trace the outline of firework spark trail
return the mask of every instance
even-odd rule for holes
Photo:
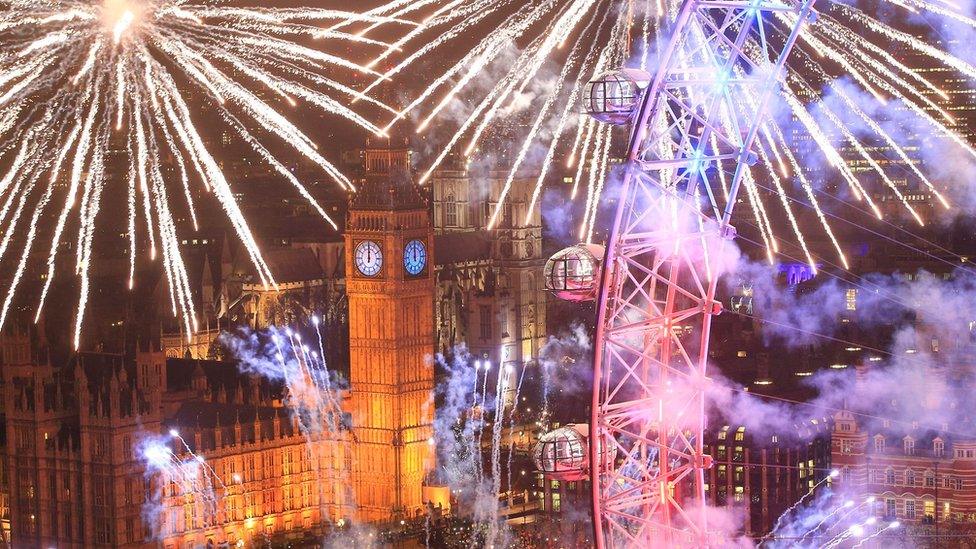
[[[483,431],[485,424],[487,396],[487,384],[491,366],[489,361],[484,361],[485,376],[482,383],[481,395],[479,407],[479,414],[474,441],[476,445],[476,453],[475,457],[476,471],[475,471],[477,479],[476,485],[480,485],[483,479],[484,472],[483,470],[484,466],[482,456],[482,441]],[[476,402],[477,400],[477,379],[476,381]]]
[[[835,44],[829,50],[832,56],[843,56],[851,66],[860,66],[864,69],[857,71],[881,90],[905,101],[909,101],[908,96],[902,93],[899,89],[905,89],[912,95],[925,104],[926,108],[934,110],[950,123],[954,123],[954,118],[941,107],[925,95],[922,90],[915,87],[900,77],[896,72],[889,69],[887,64],[880,62],[870,55],[861,55],[855,58],[850,55],[849,44],[859,39],[847,36],[837,29],[841,25],[828,21],[821,27],[826,38]],[[945,94],[936,88],[936,93]],[[850,35],[854,33],[845,28]],[[923,85],[927,84],[931,85],[926,80]]]
[[[512,467],[516,444],[515,442],[514,435],[516,416],[516,412],[518,408],[521,390],[528,364],[527,362],[523,364],[515,389],[512,409],[510,413],[509,430],[509,449],[507,461],[507,468],[508,490],[511,491],[513,486],[512,475]]]
[[[586,165],[585,159],[590,148],[591,144],[591,139],[595,129],[599,129],[597,123],[591,119],[580,125],[581,127],[586,126],[586,132],[582,142],[582,150],[579,156],[581,160],[578,162],[576,174],[574,178],[574,184],[571,193],[571,201],[576,198]],[[588,215],[588,209],[586,211]]]
[[[492,428],[491,459],[491,470],[492,480],[490,496],[496,499],[501,490],[501,438],[504,425],[504,416],[506,408],[503,397],[507,387],[506,381],[511,373],[510,366],[499,366],[494,401],[494,408]],[[488,519],[488,532],[485,547],[495,547],[499,537],[499,506],[496,501],[490,508],[490,513]]]
[[[825,545],[824,544],[823,549],[829,549],[838,546],[851,538],[858,537],[863,537],[865,533],[865,527],[872,526],[878,521],[875,517],[870,517],[862,524],[854,524],[836,536]],[[859,547],[863,542],[863,540],[853,546],[854,547]]]
[[[476,127],[465,150],[465,155],[470,156],[475,151],[483,133],[487,131],[503,110],[508,105],[507,101],[511,96],[513,103],[520,92],[516,91],[523,88],[538,72],[544,65],[546,58],[537,55],[541,46],[549,45],[554,47],[551,41],[539,38],[535,40],[519,57],[520,58],[513,64],[517,68],[508,73],[507,78],[497,85],[495,89],[497,93],[493,102],[484,112],[482,120]],[[531,14],[533,20],[537,21],[543,14],[541,7]]]
[[[800,168],[800,164],[795,157],[792,151],[784,144],[783,151],[789,162],[793,167],[796,177],[820,223],[838,255],[841,262],[845,269],[849,268],[849,264],[840,244],[835,235],[815,195],[813,187]]]
[[[141,457],[146,463],[147,475],[161,475],[163,485],[172,482],[178,486],[184,499],[183,504],[199,505],[205,520],[216,521],[220,504],[213,482],[215,478],[226,495],[226,487],[215,473],[202,458],[193,453],[175,430],[170,430],[170,439],[180,439],[190,457],[186,459],[182,459],[168,447],[168,442],[155,437],[141,441],[138,449]],[[145,502],[150,515],[158,515],[163,494],[162,490],[158,490],[154,498]],[[156,523],[157,528],[161,525]]]
[[[592,244],[594,230],[596,225],[596,219],[601,201],[602,193],[605,184],[607,180],[607,176],[609,169],[609,160],[611,143],[612,127],[608,126],[604,130],[605,132],[602,149],[597,157],[599,164],[598,171],[596,177],[596,187],[594,190],[594,199],[590,207],[589,222],[585,241]]]
[[[216,472],[206,461],[203,457],[195,453],[179,431],[172,429],[169,432],[170,436],[180,441],[183,447],[185,452],[189,454],[193,461],[201,465],[206,470],[210,472],[224,490],[226,487]]]
[[[795,503],[785,510],[777,519],[769,533],[760,540],[760,545],[775,533],[782,525],[785,518],[789,516],[792,512],[805,502],[808,498],[815,494],[817,488],[828,481],[828,480],[836,478],[839,474],[838,470],[833,470],[821,480],[818,482],[805,494]]]
[[[498,204],[503,204],[520,169],[544,124],[548,122],[550,111],[554,108],[556,100],[560,98],[563,85],[567,79],[572,63],[572,59],[565,64],[553,88],[544,102],[513,163],[499,197]],[[567,11],[563,16],[554,26],[558,31],[548,35],[545,43],[539,48],[547,56],[560,43],[567,38],[574,26],[570,24],[586,6],[583,2],[577,2],[576,9]],[[501,209],[496,206],[488,223],[489,228],[494,227],[497,222]],[[526,81],[530,80],[534,72],[526,76]],[[530,207],[526,215],[531,215],[532,207]],[[534,207],[534,198],[531,203]]]
[[[853,545],[851,549],[855,549],[862,546],[869,541],[882,535],[885,531],[896,529],[900,527],[900,523],[897,521],[893,521],[884,527],[880,529],[875,533],[869,536],[864,537],[861,541],[854,545]]]
[[[318,145],[281,112],[272,100],[292,106],[304,103],[316,111],[335,116],[379,135],[384,132],[361,112],[346,105],[341,97],[365,98],[365,105],[396,111],[321,72],[381,75],[352,61],[302,44],[309,36],[384,51],[390,44],[365,35],[318,27],[318,23],[343,26],[355,24],[413,29],[420,25],[402,18],[415,10],[388,6],[363,14],[335,10],[300,8],[227,7],[215,2],[188,4],[182,0],[161,0],[157,2],[53,0],[40,2],[0,1],[0,135],[5,141],[0,152],[11,168],[0,181],[0,227],[12,215],[42,222],[40,227],[18,233],[18,262],[9,269],[18,283],[3,291],[3,302],[13,302],[26,263],[36,254],[46,254],[48,266],[34,316],[39,321],[58,270],[60,245],[68,236],[79,245],[72,255],[80,293],[88,292],[94,243],[102,237],[98,227],[106,198],[114,195],[115,143],[122,143],[125,163],[120,179],[127,188],[128,225],[129,287],[134,288],[140,250],[146,245],[150,262],[161,254],[174,312],[188,333],[195,329],[195,311],[179,244],[182,231],[199,229],[193,186],[199,184],[221,205],[265,287],[277,287],[229,185],[198,127],[188,100],[190,94],[215,109],[218,121],[238,120],[234,127],[244,143],[298,191],[334,227],[328,216],[265,143],[265,135],[295,152],[345,188],[353,189],[350,180],[317,151]],[[54,163],[70,165],[65,183],[55,185],[49,197],[32,176],[39,169],[49,170]],[[79,346],[88,295],[79,295],[73,341]],[[179,226],[184,213],[173,206],[174,197],[181,196],[193,228]],[[173,189],[159,159],[174,158]],[[267,102],[254,93],[264,88],[273,92]],[[126,132],[109,146],[110,131]],[[50,237],[50,247],[44,250],[36,241]],[[69,132],[59,120],[77,120]],[[34,209],[18,207],[29,200]],[[245,128],[261,127],[259,134]]]
[[[527,210],[524,223],[528,226],[542,192],[544,182],[554,162],[558,144],[571,118],[575,117],[574,111],[579,103],[586,83],[584,77],[595,62],[593,58],[597,50],[595,43],[590,46],[579,70],[565,106],[561,113],[545,158],[542,162],[539,175]],[[580,46],[581,42],[596,19],[592,19],[581,32],[571,49],[572,53]],[[581,138],[584,124],[578,122],[577,137],[573,144],[569,167],[572,167],[572,157]],[[570,62],[563,66],[562,78],[567,77],[572,66]],[[603,18],[597,25],[601,28],[609,15],[609,11],[603,13]],[[573,194],[575,195],[575,181]]]
[[[579,229],[578,240],[584,240],[592,211],[592,206],[596,202],[595,193],[595,187],[594,183],[599,169],[599,154],[603,149],[604,141],[607,135],[607,126],[601,126],[597,128],[597,133],[594,144],[594,153],[590,156],[588,169],[586,202],[584,208],[584,216]]]
[[[753,179],[752,170],[745,170],[743,179],[744,187],[746,191],[750,206],[757,221],[757,226],[766,251],[767,259],[772,265],[774,262],[773,238],[766,227],[766,223],[761,214],[758,205],[762,203],[755,187],[755,183]]]
[[[468,6],[459,13],[463,13],[462,22],[441,35],[418,50],[394,67],[383,74],[381,78],[376,80],[364,89],[364,93],[367,93],[380,84],[383,79],[388,79],[398,74],[413,63],[431,52],[441,45],[461,35],[468,29],[479,23],[496,11],[500,3],[486,0],[482,0],[476,4]],[[382,54],[369,63],[370,67],[375,66],[405,44],[421,35],[431,27],[437,26],[441,22],[440,17],[436,17],[426,24],[419,27],[393,44]],[[452,12],[451,17],[458,16]]]
[[[848,128],[835,112],[819,101],[818,108],[834,125],[837,129],[841,131],[847,141],[854,147],[857,152],[879,176],[885,184],[920,225],[924,225],[922,219],[897,186],[854,134]],[[861,191],[871,206],[877,218],[881,219],[882,215],[867,191],[861,187]]]
[[[449,139],[421,179],[425,182],[460,141],[467,140],[466,154],[473,154],[484,134],[492,138],[491,129],[513,119],[508,100],[528,85],[538,72],[531,67],[539,60],[559,67],[558,81],[534,105],[527,131],[519,138],[513,163],[490,220],[497,221],[518,169],[525,169],[530,149],[541,141],[547,152],[541,163],[526,216],[529,220],[565,132],[575,136],[567,152],[566,167],[578,165],[572,193],[574,200],[586,174],[589,182],[579,235],[582,240],[593,233],[601,186],[593,179],[605,172],[607,139],[590,119],[574,117],[568,109],[553,109],[554,98],[561,97],[566,87],[576,92],[578,81],[599,73],[588,61],[595,45],[602,56],[618,50],[637,64],[646,64],[651,41],[649,32],[665,20],[673,20],[680,1],[652,2],[626,1],[610,9],[608,2],[594,0],[582,8],[579,0],[556,0],[544,3],[552,21],[572,21],[577,35],[574,45],[558,35],[560,27],[555,24],[517,34],[526,42],[519,60],[494,79],[494,85],[477,94],[471,114]],[[976,79],[976,69],[969,63],[897,30],[851,6],[836,4],[822,10],[819,20],[801,31],[799,52],[813,52],[822,59],[806,61],[821,78],[817,85],[837,86],[826,66],[846,72],[881,105],[896,99],[942,136],[976,155],[976,151],[941,121],[954,122],[943,103],[948,95],[926,76],[896,59],[885,42],[903,43],[937,61],[938,65]],[[866,162],[904,206],[908,206],[869,148],[852,131],[836,124],[840,113],[828,113],[824,120],[812,118],[807,111],[824,107],[820,99],[806,104],[806,95],[791,105],[803,127],[850,188],[879,217],[878,202],[856,176],[841,151],[831,145],[828,131],[840,130],[855,156]],[[800,244],[810,256],[789,205],[793,192],[803,194],[840,257],[846,259],[795,155],[791,155],[781,128],[768,122],[761,131],[767,158],[761,166],[787,179],[792,171],[796,180],[796,190],[771,176],[779,201]],[[394,68],[397,73],[458,37],[461,29],[468,31],[479,27],[464,25],[472,7],[487,9],[480,0],[444,0],[428,3],[436,13],[396,45],[408,53]],[[504,16],[461,60],[432,79],[434,83],[397,115],[397,121],[425,105],[433,92],[461,74],[460,80],[419,117],[426,125],[437,118],[448,101],[462,98],[478,79],[471,74],[496,70],[479,57],[502,33],[515,27]],[[747,193],[770,257],[780,247],[757,180],[764,174],[752,173],[753,190]],[[946,208],[948,204],[917,163],[909,160],[898,142],[874,124],[872,128]],[[976,20],[952,12],[952,7],[931,6],[920,0],[895,0],[890,3],[913,12],[927,11],[976,27]],[[529,4],[512,0],[494,14],[525,14]],[[587,35],[585,20],[592,22],[594,10],[610,17]],[[560,49],[568,45],[567,54],[557,56],[545,46],[553,35]],[[633,44],[614,38],[617,28],[632,32]],[[751,37],[746,48],[761,49],[761,37]],[[779,13],[779,22],[790,23],[789,17]],[[434,33],[434,38],[417,39],[425,33]],[[394,56],[391,47],[380,58]],[[785,30],[777,26],[771,32],[782,34]],[[867,117],[859,108],[851,114]],[[722,173],[716,181],[703,184],[723,183]],[[917,219],[915,209],[905,208]],[[554,126],[555,131],[539,131]]]
[[[830,141],[830,138],[826,135],[794,93],[785,89],[783,95],[787,98],[786,102],[792,110],[794,115],[806,129],[820,149],[830,165],[838,171],[851,188],[857,200],[865,199],[874,210],[880,213],[870,196],[860,184],[850,168]]]
[[[842,505],[835,508],[829,513],[826,515],[812,527],[801,534],[796,543],[800,543],[811,534],[815,532],[829,520],[837,514],[845,509],[853,508],[854,502],[849,500]]]

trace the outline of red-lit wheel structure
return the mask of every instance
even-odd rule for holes
[[[712,464],[703,451],[710,324],[722,306],[714,299],[726,243],[736,235],[730,222],[740,185],[757,157],[751,150],[762,123],[766,105],[778,89],[783,66],[801,27],[813,17],[813,0],[686,0],[673,24],[673,35],[653,78],[631,69],[602,76],[588,86],[584,108],[599,121],[631,125],[629,149],[618,206],[595,294],[598,314],[589,441],[600,440],[605,444],[588,444],[587,476],[591,479],[595,542],[598,549],[629,547],[720,547],[724,541],[710,528],[705,503],[705,470]],[[546,280],[557,296],[560,285],[571,288],[570,297],[586,294],[574,281]],[[605,445],[612,446],[614,459],[608,460]],[[560,468],[557,454],[552,468]]]

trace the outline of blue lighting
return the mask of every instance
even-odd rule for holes
[[[787,286],[794,287],[802,283],[813,279],[816,275],[816,270],[808,264],[804,263],[781,263],[777,266],[779,274],[786,275]]]

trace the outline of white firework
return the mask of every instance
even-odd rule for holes
[[[321,217],[336,226],[303,185],[261,140],[276,141],[325,172],[344,189],[354,190],[352,183],[318,151],[316,143],[278,109],[302,103],[347,120],[373,133],[384,132],[347,105],[358,99],[368,108],[390,109],[346,85],[335,74],[375,73],[370,69],[312,46],[320,40],[349,42],[364,49],[389,47],[385,43],[344,30],[354,23],[363,28],[379,25],[410,25],[390,17],[322,9],[295,9],[228,7],[219,2],[179,0],[0,0],[0,164],[8,168],[0,177],[0,265],[8,264],[13,275],[0,307],[0,326],[6,321],[30,258],[47,258],[47,272],[35,314],[39,319],[55,275],[62,243],[75,239],[74,265],[80,288],[73,338],[78,347],[87,303],[93,243],[105,196],[128,196],[129,287],[133,286],[140,241],[148,243],[148,260],[160,256],[167,278],[173,314],[180,317],[187,334],[193,333],[196,323],[188,276],[178,243],[181,227],[173,206],[175,200],[185,200],[191,222],[196,225],[193,187],[199,186],[218,200],[266,287],[276,284],[226,179],[200,131],[197,109],[204,104],[268,165],[314,205]],[[120,148],[129,163],[118,189],[112,187]],[[175,158],[175,177],[164,176],[163,159]],[[38,225],[53,218],[50,234],[40,237]],[[260,128],[261,139],[247,128]]]

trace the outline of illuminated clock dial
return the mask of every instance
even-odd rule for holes
[[[369,277],[373,277],[379,274],[383,264],[383,255],[380,247],[376,242],[370,241],[364,241],[357,245],[355,252],[355,260],[357,268],[361,274]]]
[[[420,240],[413,240],[408,243],[404,249],[404,268],[409,275],[416,276],[423,272],[427,263],[427,252],[425,244]]]

